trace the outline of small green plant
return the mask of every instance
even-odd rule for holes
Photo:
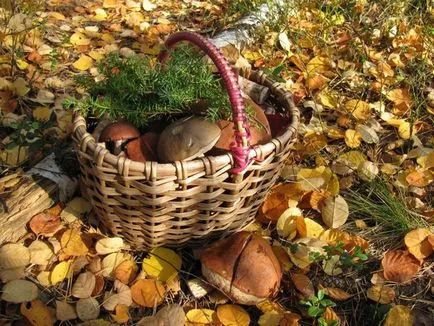
[[[121,58],[117,53],[110,54],[98,67],[100,73],[103,77],[103,81],[96,81],[90,76],[81,76],[77,79],[77,83],[86,89],[89,95],[81,100],[72,99],[65,103],[68,107],[72,106],[86,116],[90,115],[99,116],[107,113],[112,119],[124,118],[138,126],[143,127],[152,121],[163,117],[172,118],[184,114],[195,113],[195,106],[204,102],[206,114],[212,121],[231,118],[231,109],[227,92],[222,88],[220,79],[212,71],[208,63],[204,61],[201,54],[190,46],[181,46],[171,52],[170,59],[164,64],[156,63],[149,57],[136,55],[125,59]]]
[[[301,304],[308,307],[307,313],[311,317],[317,320],[318,325],[325,326],[337,326],[338,322],[335,320],[328,322],[324,319],[323,315],[327,307],[332,307],[336,306],[335,302],[327,298],[322,290],[318,290],[317,295],[312,296],[306,300],[301,300],[300,303]]]
[[[362,262],[368,260],[368,255],[363,251],[361,247],[357,246],[354,248],[353,252],[349,252],[344,248],[344,244],[338,241],[336,245],[323,246],[323,248],[326,254],[324,255],[318,252],[310,252],[309,259],[313,262],[318,262],[331,260],[333,256],[339,255],[339,266],[346,269],[352,269],[361,270],[363,266]]]

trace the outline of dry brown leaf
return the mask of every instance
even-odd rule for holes
[[[35,240],[30,244],[28,248],[30,252],[30,262],[31,264],[42,265],[48,265],[50,262],[54,254],[51,248],[46,242],[39,240]]]
[[[104,289],[105,283],[104,277],[100,275],[95,275],[95,286],[93,291],[91,295],[92,297],[100,295],[103,289]]]
[[[165,326],[165,324],[163,320],[155,316],[145,316],[138,321],[136,325],[139,326]],[[198,323],[197,325],[199,325]]]
[[[140,306],[152,308],[161,304],[163,300],[165,295],[165,291],[164,287],[161,282],[157,280],[149,279],[140,279],[133,284],[131,288],[131,293],[133,301]]]
[[[194,298],[199,299],[205,296],[213,290],[213,287],[207,283],[198,278],[195,278],[187,280],[187,285]]]
[[[305,299],[309,298],[315,295],[315,289],[312,283],[312,282],[306,275],[298,273],[291,274],[291,278],[297,290],[302,294]]]
[[[25,280],[13,280],[3,285],[1,299],[8,302],[15,303],[20,303],[32,301],[38,297],[39,293],[38,287],[33,283],[29,281]]]
[[[321,211],[321,215],[324,223],[331,228],[337,228],[345,224],[348,218],[349,214],[349,210],[348,205],[345,200],[342,196],[338,195],[339,196],[329,196],[321,201],[319,207]]]
[[[412,277],[416,275],[420,269],[421,265],[419,260],[412,255],[408,251],[398,250],[390,250],[386,252],[382,260],[382,264],[384,276],[386,280],[395,282],[400,283],[404,283],[410,281]]]
[[[91,320],[98,318],[98,317],[100,313],[100,309],[98,301],[94,298],[90,297],[91,298],[79,299],[76,305],[76,310],[78,317],[79,318],[84,321]]]
[[[173,326],[184,325],[186,317],[184,310],[180,305],[174,304],[169,304],[161,309],[157,312],[156,317],[161,318],[159,319],[163,320],[165,326]]]
[[[410,308],[406,306],[400,305],[394,305],[389,311],[387,315],[387,317],[385,321],[384,326],[411,326],[415,325],[414,323],[414,319],[413,314]]]
[[[0,269],[11,269],[20,267],[24,267],[30,264],[30,250],[21,243],[8,243],[0,247]]]
[[[61,227],[61,219],[57,216],[46,213],[41,213],[36,215],[30,220],[29,225],[30,228],[35,234],[44,236],[49,237],[55,234]]]
[[[344,301],[354,296],[341,289],[334,287],[324,287],[320,285],[318,288],[323,291],[326,295],[330,297],[334,300],[339,301]]]
[[[130,288],[126,285],[117,280],[114,282],[114,286],[117,293],[109,292],[105,292],[103,306],[106,310],[111,311],[115,310],[116,306],[120,304],[127,306],[130,306],[132,303],[132,292]]]
[[[79,298],[86,298],[90,297],[94,290],[95,289],[96,279],[94,274],[88,271],[87,272],[81,273],[77,278],[72,288],[71,293],[74,297]]]
[[[381,304],[388,304],[392,302],[395,298],[395,292],[393,288],[385,286],[386,285],[375,285],[367,290],[367,297],[372,300]]]
[[[295,313],[290,312],[286,311],[283,316],[281,320],[279,322],[278,326],[298,326],[300,325],[299,320],[301,320],[301,316]]]
[[[274,253],[280,264],[281,268],[283,272],[288,272],[293,266],[293,265],[287,252],[282,246],[278,246],[274,245],[276,246],[272,246],[273,253]]]
[[[125,260],[116,267],[114,273],[115,278],[125,284],[128,284],[136,278],[138,271],[138,267],[135,261],[131,260]]]
[[[432,234],[428,229],[424,228],[419,228],[414,230],[413,230],[406,234],[404,238],[405,245],[406,245],[409,252],[418,259],[422,260],[430,255],[433,251],[433,249],[427,238]]]
[[[124,243],[122,238],[118,237],[115,237],[111,238],[103,238],[97,241],[95,245],[95,249],[98,254],[103,255],[104,255],[120,251],[120,250],[124,249]]]
[[[26,318],[30,325],[37,326],[49,326],[53,325],[55,320],[53,312],[50,308],[46,306],[43,302],[37,299],[30,302],[22,303],[20,307],[20,311],[22,315]]]
[[[374,285],[382,285],[386,283],[386,281],[382,272],[377,272],[373,274],[371,278],[371,283]]]
[[[74,306],[66,302],[62,301],[56,301],[56,318],[61,321],[66,321],[76,319],[77,317],[76,311]]]
[[[6,283],[10,281],[24,278],[26,273],[26,267],[22,266],[22,267],[13,268],[9,269],[0,270],[0,278],[1,282]]]
[[[132,256],[128,254],[124,253],[116,252],[118,253],[113,253],[108,255],[102,260],[101,265],[98,271],[96,272],[102,271],[102,276],[106,277],[107,278],[112,278],[113,276],[114,271],[123,261],[128,260],[133,260]],[[98,266],[95,266],[96,270]]]
[[[83,235],[79,230],[75,229],[67,229],[62,235],[60,241],[61,246],[64,254],[71,256],[82,256],[87,254],[89,250],[89,246],[85,241]]]

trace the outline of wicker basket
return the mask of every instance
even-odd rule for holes
[[[281,111],[287,113],[290,118],[290,123],[284,133],[274,138],[268,143],[251,147],[248,142],[250,136],[245,116],[243,101],[241,97],[236,75],[234,71],[218,49],[204,37],[190,32],[179,32],[170,36],[166,42],[166,47],[170,48],[179,41],[189,41],[204,51],[215,63],[228,91],[233,111],[235,130],[235,144],[227,154],[218,156],[206,156],[190,161],[181,161],[165,164],[154,162],[143,163],[130,160],[124,157],[113,155],[97,143],[91,134],[86,131],[86,120],[78,114],[74,114],[74,127],[73,136],[81,171],[81,180],[95,211],[103,226],[112,234],[122,237],[134,248],[140,250],[161,246],[179,246],[187,244],[202,243],[207,239],[225,236],[241,229],[252,222],[260,205],[277,178],[285,160],[288,156],[299,122],[299,112],[293,102],[291,94],[260,71],[246,71],[238,72],[244,77],[270,88],[271,96]],[[163,61],[169,52],[163,51],[159,56]]]

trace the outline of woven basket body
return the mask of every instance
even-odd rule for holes
[[[276,180],[285,160],[290,152],[291,143],[295,136],[299,120],[299,112],[293,103],[291,94],[275,83],[261,72],[253,71],[244,71],[239,73],[249,79],[270,88],[271,97],[275,101],[279,111],[288,113],[291,122],[285,132],[266,144],[255,146],[249,152],[250,163],[242,173],[231,173],[234,166],[234,156],[231,152],[218,156],[208,156],[185,162],[180,161],[169,164],[154,162],[143,163],[132,161],[124,157],[111,155],[104,147],[97,144],[95,140],[86,130],[86,120],[77,113],[74,117],[74,142],[80,164],[82,185],[102,225],[112,234],[123,238],[135,249],[141,250],[162,246],[171,246],[194,245],[208,239],[225,236],[241,229],[253,221],[256,213],[264,198]]]

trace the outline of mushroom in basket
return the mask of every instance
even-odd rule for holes
[[[166,127],[160,135],[157,148],[158,157],[161,163],[165,163],[184,160],[191,160],[202,155],[211,149],[216,144],[220,137],[221,131],[218,126],[202,117],[196,116],[192,116],[178,120]]]
[[[110,124],[104,128],[99,137],[99,142],[105,143],[108,150],[115,155],[117,155],[121,153],[127,143],[132,140],[140,137],[140,133],[138,129],[132,124],[128,122],[123,121],[119,121]]]

